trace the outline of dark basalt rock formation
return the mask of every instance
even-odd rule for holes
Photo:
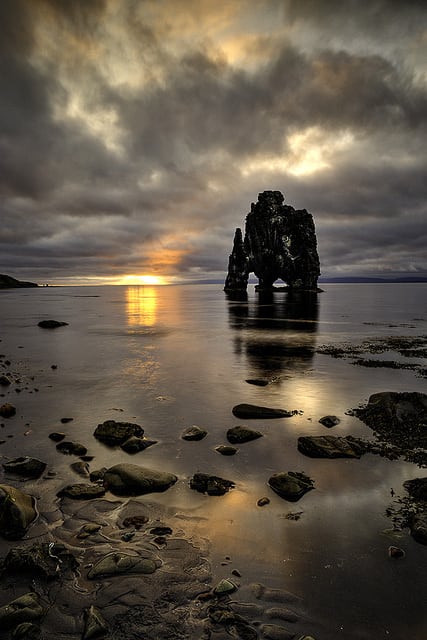
[[[283,204],[284,198],[280,191],[264,191],[258,195],[257,204],[252,203],[250,213],[246,216],[245,235],[243,240],[241,228],[236,229],[232,252],[229,258],[228,272],[224,288],[226,292],[246,291],[249,275],[252,271],[259,279],[259,289],[271,289],[277,279],[283,280],[290,289],[309,290],[317,289],[317,281],[320,271],[314,222],[311,214],[304,210],[295,210],[292,206]]]
[[[0,274],[0,289],[13,288],[23,288],[38,287],[38,284],[31,282],[20,281],[10,276],[4,274]]]

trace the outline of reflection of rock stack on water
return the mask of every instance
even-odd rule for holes
[[[316,346],[316,340],[318,313],[318,297],[316,293],[302,291],[285,293],[263,292],[249,302],[230,300],[228,307],[230,326],[237,331],[234,338],[236,353],[245,353],[250,367],[254,374],[270,377],[287,370],[291,373],[296,370],[305,370],[310,367]]]

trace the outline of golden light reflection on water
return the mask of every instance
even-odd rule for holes
[[[129,286],[126,290],[126,309],[128,326],[138,326],[142,325],[151,327],[155,325],[157,320],[158,294],[155,287],[139,286]]]

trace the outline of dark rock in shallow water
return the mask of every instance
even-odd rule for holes
[[[16,413],[16,409],[13,405],[9,403],[6,403],[0,406],[0,416],[4,418],[8,418],[13,417]]]
[[[363,454],[367,452],[367,448],[360,441],[350,437],[328,436],[303,436],[298,438],[298,450],[306,456],[314,458],[326,458],[330,459],[341,458],[360,458]]]
[[[117,422],[113,420],[108,420],[103,423],[98,425],[93,435],[97,439],[106,444],[113,446],[119,446],[131,437],[133,436],[142,437],[144,433],[144,429],[140,425],[126,422]]]
[[[292,502],[298,501],[303,495],[314,488],[314,481],[304,474],[297,472],[289,472],[287,473],[278,473],[271,476],[268,482],[269,486],[281,497]]]
[[[56,449],[60,452],[66,455],[71,455],[82,456],[86,455],[87,451],[86,447],[85,447],[79,443],[63,440],[56,445]]]
[[[47,465],[39,460],[25,456],[10,460],[9,462],[2,464],[5,471],[9,473],[13,473],[28,478],[39,478],[45,470]]]
[[[296,413],[285,410],[266,407],[243,403],[233,407],[232,412],[236,417],[244,419],[272,419],[290,417]]]
[[[296,210],[291,206],[283,204],[283,195],[278,191],[264,191],[258,195],[258,202],[251,205],[251,210],[246,219],[244,241],[241,229],[236,229],[232,252],[229,258],[228,273],[225,283],[224,290],[229,292],[246,290],[249,273],[253,271],[259,279],[260,288],[271,289],[276,279],[282,279],[291,289],[316,289],[320,269],[314,223],[311,214],[305,210]]]
[[[36,519],[37,515],[35,508],[35,499],[31,496],[22,492],[18,489],[1,483],[0,488],[0,533],[4,538],[13,539],[18,539],[23,537],[32,522]]]
[[[44,610],[40,603],[40,598],[38,594],[33,592],[30,592],[19,597],[0,608],[0,629],[9,629],[17,626],[22,623],[29,622],[39,619],[45,614]]]
[[[224,479],[220,477],[202,473],[196,473],[190,480],[190,488],[199,492],[200,493],[207,493],[208,495],[215,496],[223,495],[235,486],[234,482]]]
[[[130,464],[119,464],[110,468],[105,472],[104,481],[105,487],[113,493],[119,495],[141,495],[154,492],[164,492],[177,481],[177,476],[170,473],[148,469],[141,466]]]
[[[227,438],[231,444],[236,444],[245,443],[262,437],[263,434],[257,431],[251,429],[240,425],[235,427],[231,428],[227,431]]]
[[[198,441],[206,437],[208,432],[204,429],[194,424],[193,426],[186,428],[181,437],[187,441]]]
[[[130,454],[134,454],[144,450],[149,447],[157,443],[157,441],[151,440],[144,438],[140,438],[136,436],[132,436],[120,445],[121,449]]]
[[[422,544],[427,545],[427,511],[420,511],[412,516],[409,523],[412,537],[418,542]]]
[[[11,383],[10,379],[6,376],[4,375],[0,375],[0,386],[9,386]]]
[[[101,497],[105,495],[105,490],[102,486],[95,484],[78,484],[69,485],[60,490],[57,494],[58,497],[66,497],[71,499],[82,500],[89,500]]]
[[[331,415],[325,416],[318,420],[323,425],[328,428],[332,428],[340,423],[340,419],[336,416]]]
[[[267,379],[246,379],[245,381],[249,384],[251,384],[257,386],[268,386],[269,382],[269,380]]]
[[[227,456],[235,455],[237,453],[238,449],[234,447],[225,445],[220,445],[215,448],[216,451],[222,455]]]
[[[53,329],[58,328],[64,326],[68,326],[68,323],[54,320],[43,320],[38,323],[38,326],[42,328]]]
[[[59,442],[65,439],[66,435],[65,433],[59,432],[52,432],[48,437],[55,442]]]

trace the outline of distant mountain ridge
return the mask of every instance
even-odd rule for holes
[[[0,274],[0,289],[19,288],[23,288],[38,287],[38,284],[32,282],[20,281],[10,276],[4,274]]]

